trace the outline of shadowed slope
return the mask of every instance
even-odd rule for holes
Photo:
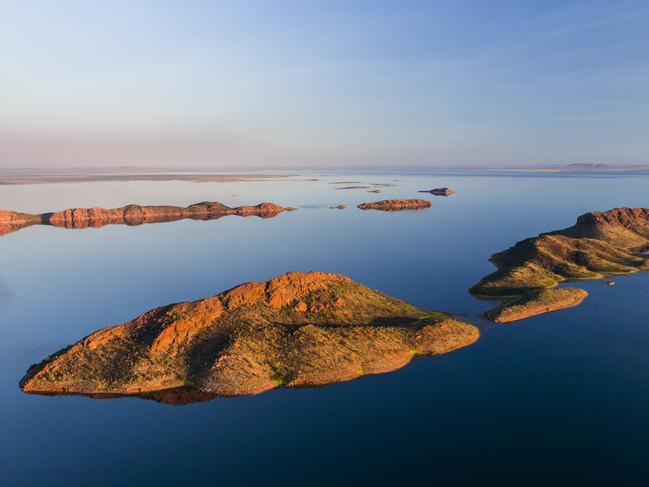
[[[261,283],[250,282],[204,300],[179,303],[154,309],[129,322],[100,330],[30,368],[20,385],[24,392],[134,395],[189,386],[204,393],[226,396],[255,394],[280,386],[316,386],[350,380],[364,375],[386,372],[402,367],[417,355],[442,354],[473,343],[480,336],[476,327],[452,319],[446,314],[426,311],[358,284],[341,275],[312,272],[308,273],[289,273]]]
[[[641,253],[649,249],[649,209],[639,208],[619,208],[604,212],[593,212],[580,216],[574,226],[563,230],[544,234],[521,241],[512,247],[491,257],[498,270],[484,278],[469,290],[473,295],[484,297],[506,297],[523,298],[528,310],[533,307],[534,291],[553,287],[566,280],[599,279],[613,275],[628,274],[649,269],[649,259]],[[557,299],[566,299],[565,293],[544,293],[543,297],[546,307],[551,307],[552,295]],[[578,304],[585,296],[580,299],[573,295],[573,305]],[[545,307],[537,302],[539,311]],[[515,314],[509,313],[511,318],[516,319]]]

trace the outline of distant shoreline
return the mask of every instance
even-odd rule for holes
[[[430,173],[479,174],[550,175],[649,175],[649,165],[620,166],[604,164],[570,164],[568,165],[502,166],[415,167],[389,168],[385,167],[313,168],[256,169],[250,168],[242,170],[225,169],[212,171],[204,168],[200,169],[115,167],[91,168],[63,168],[59,169],[45,168],[0,168],[0,185],[15,185],[84,182],[168,181],[209,182],[274,181],[282,180],[301,181],[317,180],[316,174],[343,173],[364,173],[381,174],[408,173],[414,176]]]
[[[649,173],[649,166],[625,166],[576,164],[565,166],[550,166],[546,167],[540,166],[523,167],[495,168],[478,169],[478,168],[469,169],[470,171],[483,172],[499,172],[541,174],[596,174]]]
[[[121,170],[83,171],[74,171],[64,170],[58,171],[46,170],[4,171],[0,169],[0,185],[15,185],[84,182],[104,182],[151,181],[178,181],[201,182],[230,182],[253,181],[284,180],[292,176],[285,174],[264,174],[225,172],[214,173],[204,172],[197,173],[191,172],[158,172],[136,171],[130,172]]]

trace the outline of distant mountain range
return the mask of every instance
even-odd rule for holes
[[[649,172],[649,165],[618,165],[606,164],[584,163],[573,163],[573,164],[550,166],[537,166],[502,168],[496,170],[522,172],[563,173],[588,172],[607,173]]]

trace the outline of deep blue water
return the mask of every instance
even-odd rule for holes
[[[183,406],[170,406],[139,399],[95,400],[83,397],[46,397],[22,394],[17,384],[29,365],[99,328],[129,319],[157,305],[209,296],[245,281],[266,279],[294,269],[337,272],[425,308],[477,315],[490,306],[469,296],[465,290],[493,269],[487,257],[530,235],[570,226],[581,213],[621,206],[649,206],[649,177],[408,175],[407,174],[328,174],[319,181],[220,183],[158,182],[31,185],[0,188],[0,208],[41,212],[75,206],[120,206],[130,202],[184,204],[213,199],[232,205],[269,201],[301,208],[272,219],[228,217],[213,221],[191,221],[78,230],[34,226],[0,238],[0,484],[5,485],[362,485],[366,484],[507,485],[647,485],[649,468],[649,273],[617,278],[615,288],[598,281],[578,283],[592,294],[580,307],[507,326],[486,326],[478,344],[440,357],[418,359],[400,371],[318,389],[278,390],[253,397],[223,399]],[[392,197],[427,197],[434,202],[429,210],[397,213],[363,212],[354,207],[357,203]],[[332,181],[395,182],[377,195],[361,190],[335,190]],[[458,193],[448,198],[417,194],[416,190],[450,185]],[[347,210],[329,210],[329,204],[349,203]]]

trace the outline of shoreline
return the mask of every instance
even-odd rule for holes
[[[305,177],[295,174],[281,173],[273,174],[269,172],[256,174],[252,172],[231,172],[223,171],[217,172],[145,171],[118,171],[114,172],[108,171],[78,171],[63,170],[59,172],[55,171],[4,171],[0,168],[0,186],[63,183],[101,182],[164,181],[211,182],[241,182],[252,181],[256,182],[273,181],[313,181],[318,179]]]

